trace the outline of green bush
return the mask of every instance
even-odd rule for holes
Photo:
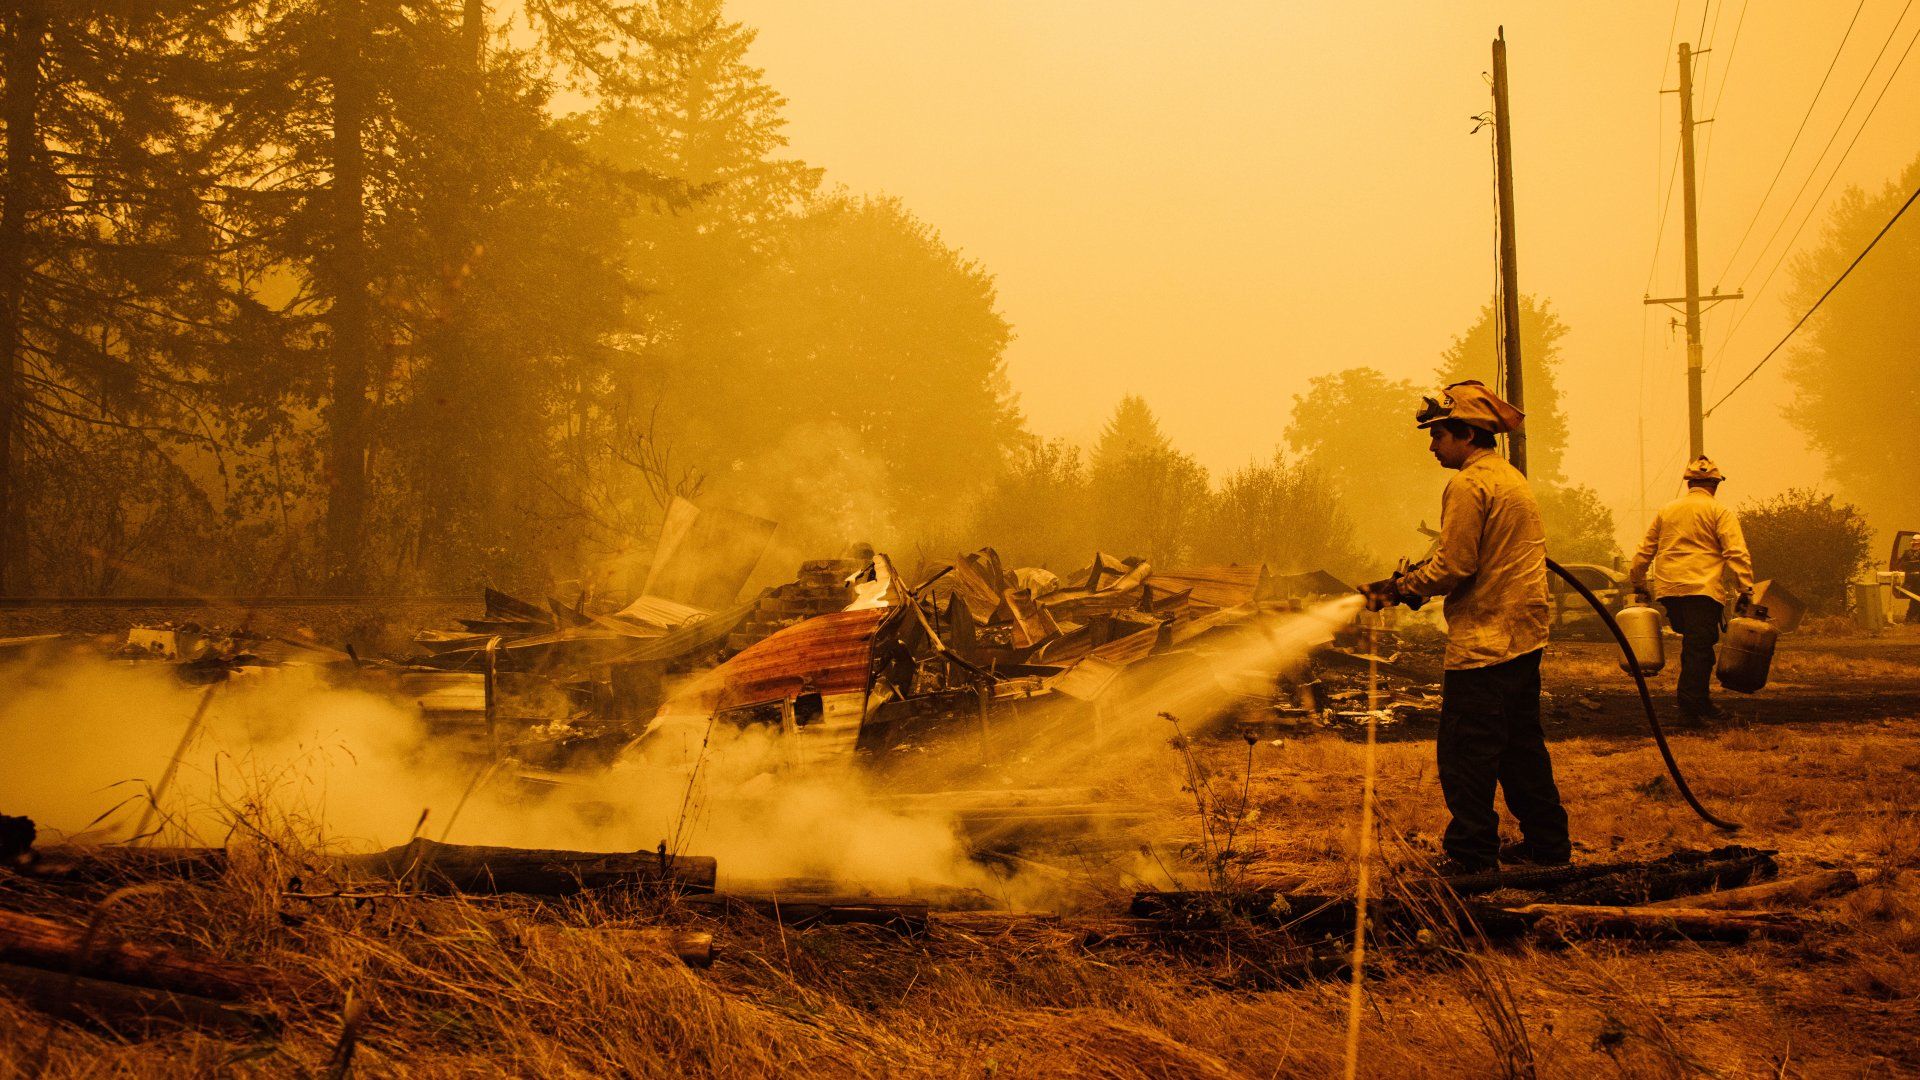
[[[1613,516],[1592,488],[1582,485],[1557,484],[1541,481],[1532,485],[1545,527],[1548,555],[1561,563],[1582,562],[1606,565],[1613,563],[1618,554]]]
[[[1850,604],[1850,584],[1867,561],[1873,533],[1861,511],[1851,504],[1836,502],[1835,496],[1808,489],[1792,489],[1771,499],[1743,504],[1739,510],[1740,520],[1752,554],[1757,580],[1778,579],[1806,602],[1811,615],[1844,615]]]

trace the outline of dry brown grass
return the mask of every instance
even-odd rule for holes
[[[1325,1077],[1339,1072],[1345,991],[1333,983],[1250,991],[1220,957],[1120,947],[1089,950],[1059,924],[940,929],[918,942],[859,927],[790,930],[747,916],[717,926],[725,952],[711,972],[690,972],[662,954],[633,953],[590,930],[694,920],[658,903],[630,899],[554,904],[482,899],[291,901],[280,890],[304,862],[292,838],[277,834],[219,883],[141,890],[114,902],[109,918],[124,933],[310,974],[319,988],[306,1000],[277,1003],[286,1023],[279,1037],[250,1044],[177,1029],[129,1040],[56,1022],[0,999],[0,1070],[46,1076],[324,1075],[349,993],[370,1006],[355,1070],[366,1076]],[[1640,1077],[1913,1074],[1920,1059],[1920,721],[1765,728],[1676,738],[1675,748],[1701,798],[1747,823],[1741,842],[1780,849],[1786,870],[1837,864],[1879,874],[1871,886],[1822,905],[1819,930],[1800,943],[1658,947],[1594,941],[1562,952],[1532,947],[1477,953],[1445,965],[1388,956],[1369,986],[1362,1059],[1366,1076]],[[1298,874],[1322,890],[1350,882],[1360,747],[1318,735],[1258,747],[1250,800],[1260,812],[1248,843],[1261,874]],[[1671,794],[1655,751],[1638,741],[1575,740],[1555,746],[1556,763],[1584,857],[1649,855],[1724,842]],[[1378,786],[1390,858],[1410,863],[1444,823],[1428,742],[1382,745]],[[83,905],[13,885],[5,904],[82,916]],[[1204,750],[1228,774],[1246,749],[1236,741]]]

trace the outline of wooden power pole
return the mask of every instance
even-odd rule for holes
[[[1504,364],[1504,395],[1515,407],[1524,410],[1524,401],[1517,275],[1511,132],[1506,47],[1502,26],[1492,44],[1492,65],[1498,222],[1501,329],[1501,358]],[[1508,434],[1508,454],[1511,464],[1524,474],[1527,470],[1525,433],[1521,429]]]
[[[1712,120],[1695,121],[1693,114],[1692,59],[1699,54],[1692,51],[1689,43],[1682,42],[1678,48],[1680,111],[1680,144],[1683,202],[1685,293],[1684,297],[1646,298],[1646,304],[1683,305],[1687,343],[1687,376],[1689,419],[1689,461],[1704,454],[1704,425],[1702,393],[1703,353],[1700,318],[1703,301],[1710,304],[1723,300],[1743,298],[1741,293],[1700,295],[1699,288],[1696,184],[1693,130],[1698,125]]]

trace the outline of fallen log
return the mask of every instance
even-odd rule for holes
[[[418,838],[408,844],[374,854],[342,857],[337,861],[352,874],[411,883],[429,891],[472,893],[513,893],[543,896],[560,896],[612,888],[646,888],[710,894],[717,878],[717,861],[705,856],[670,856],[655,852],[596,852],[453,845]]]
[[[926,931],[931,904],[924,899],[907,897],[803,895],[787,896],[718,893],[686,897],[683,901],[698,910],[719,914],[734,908],[751,910],[787,925],[799,926],[857,924],[884,926],[906,935],[917,935]]]
[[[176,950],[118,940],[108,929],[98,930],[90,942],[86,928],[17,913],[0,911],[0,962],[33,967],[220,1000],[282,996],[295,988],[288,978],[268,969],[198,956]]]
[[[257,1009],[173,991],[10,964],[0,963],[0,989],[45,1012],[114,1029],[143,1026],[156,1019],[237,1033],[270,1033],[279,1027],[276,1017]]]
[[[892,895],[899,890],[899,883],[870,883],[857,880],[804,877],[770,878],[729,878],[727,893],[734,896],[787,899],[820,896],[843,897],[882,897]],[[928,902],[931,911],[985,911],[1004,907],[1003,902],[977,888],[908,877],[903,895]]]
[[[1773,851],[1734,845],[1707,851],[1680,851],[1654,860],[1578,863],[1556,867],[1514,867],[1441,879],[1451,891],[1463,897],[1502,889],[1549,894],[1555,901],[1596,904],[1627,904],[1661,900],[1704,891],[1740,886],[1778,872]]]
[[[1801,920],[1790,914],[1776,912],[1675,907],[1552,904],[1546,902],[1502,909],[1511,914],[1533,920],[1536,932],[1562,937],[1580,935],[1679,938],[1693,940],[1744,941],[1755,935],[1786,939],[1798,938],[1805,928]]]
[[[1805,905],[1823,897],[1851,891],[1859,887],[1862,882],[1853,870],[1840,869],[1820,871],[1759,884],[1659,901],[1647,906],[1655,908],[1669,908],[1680,907],[1706,909],[1750,908],[1771,903]]]
[[[224,848],[194,848],[55,845],[33,849],[25,865],[25,871],[35,877],[48,880],[86,882],[130,882],[161,878],[191,880],[207,880],[224,875],[230,864],[228,853]]]
[[[1795,937],[1802,927],[1798,919],[1781,913],[1690,908],[1549,903],[1505,905],[1441,896],[1418,903],[1391,897],[1371,899],[1367,908],[1371,932],[1414,941],[1422,930],[1452,932],[1456,927],[1489,940],[1509,940],[1543,928],[1569,937],[1574,934],[1679,937],[1707,940],[1743,940],[1756,932],[1776,937]],[[1355,919],[1353,898],[1243,890],[1226,893],[1199,891],[1143,891],[1135,894],[1129,914],[1175,932],[1211,932],[1242,923],[1268,927],[1302,940],[1350,935]]]

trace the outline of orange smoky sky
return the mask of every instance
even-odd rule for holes
[[[1791,260],[1761,286],[1831,172],[1821,211],[1850,183],[1878,189],[1920,150],[1920,58],[1901,68],[1849,154],[1840,156],[1920,26],[1898,0],[1867,0],[1770,202],[1759,204],[1857,8],[1851,0],[1565,3],[1208,3],[874,0],[732,0],[728,15],[760,31],[750,57],[787,98],[793,150],[854,191],[894,194],[997,277],[1003,310],[1018,332],[1007,363],[1024,412],[1038,434],[1088,440],[1124,391],[1145,395],[1173,439],[1217,473],[1270,453],[1310,376],[1361,364],[1427,383],[1440,353],[1491,296],[1494,240],[1489,137],[1470,118],[1489,109],[1490,40],[1503,22],[1510,51],[1521,290],[1550,299],[1567,325],[1561,380],[1572,433],[1566,468],[1613,506],[1625,540],[1640,527],[1642,439],[1648,503],[1672,494],[1685,445],[1684,339],[1665,308],[1645,308],[1641,298],[1683,292],[1678,192],[1666,207],[1679,129],[1675,46],[1710,47],[1696,71],[1699,171],[1702,290],[1745,288],[1749,299],[1715,308],[1705,321],[1708,403],[1736,381],[1793,322],[1783,302]],[[1708,421],[1708,450],[1723,461],[1735,500],[1825,480],[1823,462],[1779,416],[1788,388],[1772,365]],[[1792,247],[1811,247],[1825,218],[1816,213]],[[1728,268],[1734,245],[1758,210],[1757,228]],[[1814,173],[1788,218],[1788,196]],[[1840,126],[1817,172],[1814,159]]]

